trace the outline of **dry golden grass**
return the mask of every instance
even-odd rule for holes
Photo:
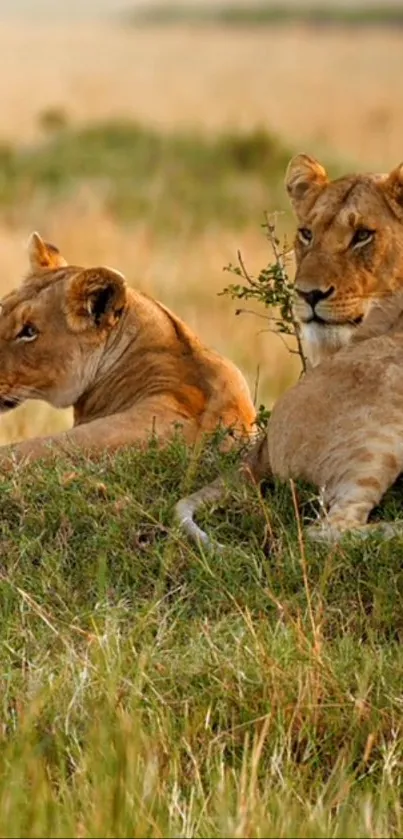
[[[189,127],[208,132],[264,126],[284,137],[289,146],[320,154],[324,150],[364,168],[377,165],[387,168],[400,160],[403,131],[403,112],[400,106],[403,57],[399,32],[320,32],[302,28],[231,31],[185,27],[140,29],[96,25],[35,25],[2,22],[0,29],[2,119],[0,129],[0,140],[26,143],[38,136],[38,115],[49,107],[62,108],[73,122],[125,117],[168,130]],[[260,370],[259,400],[269,404],[298,371],[280,340],[261,333],[263,322],[248,316],[235,320],[233,303],[216,296],[229,279],[221,270],[241,250],[252,272],[266,264],[270,251],[259,228],[261,207],[245,230],[230,232],[227,226],[214,225],[196,237],[185,228],[172,240],[163,239],[147,220],[134,227],[123,227],[107,215],[95,197],[83,192],[61,210],[38,205],[32,213],[32,226],[60,245],[68,257],[83,264],[104,262],[121,268],[132,283],[159,297],[187,320],[205,341],[212,344],[242,367],[253,391],[258,366]],[[0,442],[46,432],[68,424],[71,415],[31,404],[1,420]],[[0,226],[2,278],[1,293],[18,283],[25,266],[23,244],[30,230]],[[270,187],[267,183],[267,209],[271,211]]]
[[[242,128],[263,125],[285,137],[296,146],[315,148],[327,145],[339,155],[369,165],[389,165],[400,160],[403,129],[403,112],[400,106],[403,59],[400,31],[314,30],[307,28],[267,28],[246,31],[187,27],[139,29],[92,24],[53,26],[4,23],[0,27],[0,53],[2,57],[0,92],[2,107],[1,136],[30,139],[35,133],[38,112],[50,105],[63,106],[72,118],[83,120],[123,116],[171,129],[186,126],[215,131],[228,127]]]

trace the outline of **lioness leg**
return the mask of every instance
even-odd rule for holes
[[[403,465],[401,459],[390,453],[381,453],[374,461],[372,472],[367,468],[364,475],[362,469],[362,464],[350,463],[348,471],[339,482],[334,482],[331,491],[326,494],[331,495],[328,511],[319,524],[313,525],[307,528],[307,536],[315,541],[332,542],[339,541],[347,531],[359,535],[364,538],[373,533],[379,532],[382,537],[387,539],[403,532],[403,522],[392,522],[368,523],[368,517],[372,510],[380,501],[386,491],[394,482],[397,478]]]
[[[364,539],[372,535],[379,535],[382,539],[387,540],[403,534],[403,520],[396,522],[376,522],[362,525],[354,524],[343,526],[335,525],[328,521],[323,521],[318,525],[311,525],[306,530],[307,536],[311,541],[322,542],[328,544],[337,543],[347,534]]]
[[[198,425],[195,420],[182,416],[165,400],[152,397],[129,411],[98,419],[76,426],[69,430],[52,436],[29,439],[15,444],[0,447],[0,470],[9,469],[15,464],[23,464],[46,457],[52,457],[62,454],[82,453],[86,455],[95,455],[108,451],[112,452],[129,445],[146,446],[155,433],[160,441],[165,441],[174,435],[176,427],[180,427],[186,442],[191,443],[196,442],[198,435]]]

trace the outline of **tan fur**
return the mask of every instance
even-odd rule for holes
[[[307,155],[299,154],[291,160],[286,173],[285,183],[298,223],[295,245],[296,265],[294,313],[301,326],[302,343],[309,363],[315,365],[347,343],[356,328],[367,315],[374,301],[381,299],[403,286],[403,165],[401,164],[388,175],[363,174],[346,176],[331,181],[322,165]],[[373,233],[367,240],[357,241],[359,230]],[[316,292],[317,302],[306,296]],[[304,238],[306,233],[311,237],[309,242]]]
[[[187,442],[194,443],[220,425],[231,430],[233,436],[252,434],[255,412],[245,380],[235,365],[203,345],[188,327],[162,304],[137,291],[128,288],[122,274],[108,268],[84,268],[68,265],[55,247],[45,243],[38,234],[32,234],[29,245],[30,271],[22,285],[3,299],[0,312],[0,413],[30,398],[42,399],[57,407],[74,406],[74,429],[48,438],[39,438],[0,448],[1,467],[10,465],[12,461],[31,460],[48,454],[78,449],[88,453],[146,443],[154,432],[162,440],[170,438],[179,424]]]
[[[374,525],[367,525],[368,516],[403,469],[403,296],[401,292],[381,301],[372,308],[366,320],[356,331],[349,345],[307,372],[303,378],[277,401],[269,420],[267,434],[258,441],[242,468],[255,482],[272,475],[280,479],[301,479],[313,484],[322,491],[326,514],[320,523],[309,528],[311,537],[331,541],[338,539],[345,531],[353,530],[365,535]],[[220,480],[178,503],[176,513],[180,523],[192,537],[208,543],[208,537],[193,523],[193,515],[201,504],[221,499],[225,493],[224,482]],[[400,531],[400,525],[382,524],[384,535],[388,536]]]

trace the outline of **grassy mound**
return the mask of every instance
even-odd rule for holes
[[[161,451],[153,443],[144,455],[132,450],[91,463],[70,460],[51,465],[37,464],[4,480],[0,486],[1,530],[0,580],[2,668],[0,699],[2,709],[0,795],[2,836],[297,836],[402,836],[401,788],[403,759],[401,686],[403,675],[403,579],[401,541],[349,543],[333,549],[301,544],[290,488],[277,486],[263,501],[255,489],[235,487],[229,508],[204,512],[200,521],[228,547],[222,554],[203,555],[171,529],[173,505],[179,496],[224,471],[230,474],[238,454],[220,454],[212,443],[196,462],[179,439]],[[298,488],[300,521],[313,516],[317,501],[308,488]],[[378,514],[395,517],[400,501],[400,489],[396,487]]]

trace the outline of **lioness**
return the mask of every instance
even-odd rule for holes
[[[186,325],[162,304],[127,286],[124,277],[116,271],[105,267],[85,268],[69,265],[54,246],[45,243],[36,232],[29,240],[30,271],[24,282],[2,300],[0,314],[0,412],[8,411],[28,399],[41,399],[58,408],[74,407],[74,427],[69,431],[0,448],[1,468],[15,461],[30,460],[52,453],[77,449],[88,453],[146,442],[154,432],[161,440],[170,437],[179,423],[187,442],[194,443],[206,432],[211,432],[220,425],[231,430],[235,436],[252,434],[255,413],[246,382],[238,369],[229,361],[204,346]]]
[[[300,324],[303,348],[309,363],[315,365],[346,343],[369,311],[372,301],[403,287],[403,163],[387,175],[363,174],[347,176],[331,181],[322,165],[308,155],[299,154],[290,161],[284,182],[299,224],[295,239],[296,264],[294,313]]]
[[[304,479],[324,489],[324,501],[328,508],[326,520],[309,530],[311,538],[336,539],[347,529],[368,530],[367,520],[371,510],[403,469],[403,386],[401,376],[403,361],[403,336],[402,297],[398,290],[403,288],[403,163],[387,175],[353,175],[330,181],[323,166],[308,155],[299,154],[290,161],[284,182],[299,223],[295,241],[296,263],[294,313],[300,325],[302,342],[311,372],[279,399],[270,418],[267,434],[254,447],[241,469],[256,481],[272,475],[282,478]],[[182,527],[194,538],[208,544],[208,536],[193,523],[193,515],[201,504],[220,500],[225,495],[225,484],[219,480],[177,504],[176,517]],[[383,525],[384,532],[395,532],[393,525]],[[353,340],[353,345],[341,348]]]
[[[403,531],[402,523],[367,524],[368,516],[403,469],[403,292],[399,292],[374,306],[347,346],[310,370],[277,401],[270,417],[266,434],[253,448],[242,467],[243,474],[257,482],[269,477],[302,479],[323,490],[323,501],[327,512],[320,522],[308,528],[309,537],[319,540],[334,542],[349,530],[366,533],[376,526],[386,537]],[[193,515],[202,504],[221,500],[226,492],[224,480],[218,480],[179,502],[176,508],[177,519],[186,532],[196,540],[209,544],[208,536],[193,522]]]

